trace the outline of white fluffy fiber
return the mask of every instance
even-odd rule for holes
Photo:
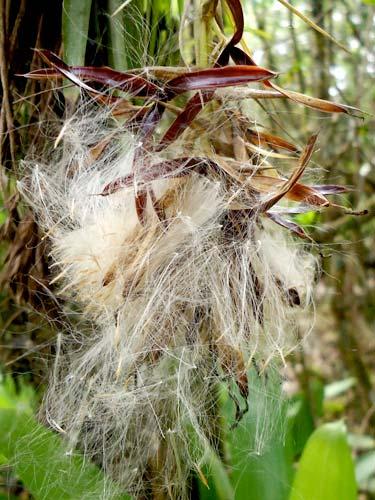
[[[34,208],[37,219],[50,241],[51,268],[61,296],[72,305],[70,327],[59,335],[56,359],[43,409],[50,425],[67,436],[73,446],[77,445],[98,463],[128,491],[136,495],[144,494],[147,488],[158,489],[174,498],[185,498],[187,478],[192,468],[200,468],[207,449],[214,441],[212,420],[215,415],[217,381],[232,379],[236,383],[240,371],[250,366],[253,359],[265,366],[274,358],[282,359],[296,344],[294,320],[295,312],[286,299],[288,288],[295,288],[306,305],[309,300],[313,263],[300,244],[292,241],[286,233],[269,221],[251,219],[235,238],[226,228],[228,192],[220,177],[204,177],[195,173],[181,178],[153,181],[158,198],[167,200],[168,225],[159,221],[150,202],[144,227],[138,220],[134,203],[134,187],[125,188],[105,198],[98,195],[108,183],[130,172],[137,138],[106,116],[84,111],[65,123],[61,141],[46,162],[26,162],[28,174],[20,188]],[[114,137],[99,159],[89,163],[90,148],[112,133]]]

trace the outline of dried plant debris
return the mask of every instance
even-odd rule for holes
[[[26,303],[39,310],[47,313],[51,306],[47,292],[48,288],[48,278],[49,274],[46,251],[46,242],[41,240],[39,228],[30,209],[24,215],[20,215],[18,204],[20,195],[16,194],[7,201],[5,205],[9,215],[0,230],[0,241],[7,242],[7,250],[3,260],[3,268],[0,274],[0,285],[2,289],[8,288],[18,305]]]
[[[66,78],[83,90],[77,112],[64,123],[50,154],[36,161],[25,160],[26,180],[19,183],[20,190],[33,208],[39,225],[48,235],[54,280],[59,286],[59,295],[73,303],[82,314],[79,328],[74,324],[60,335],[55,364],[43,408],[49,424],[83,449],[131,493],[140,496],[153,487],[173,498],[186,498],[187,478],[192,468],[200,470],[207,449],[216,443],[211,420],[216,385],[224,381],[238,391],[236,425],[246,410],[249,393],[248,369],[255,363],[264,366],[287,355],[297,344],[295,317],[297,309],[310,307],[315,261],[303,242],[310,236],[289,217],[293,214],[330,207],[329,195],[345,192],[345,187],[304,184],[302,179],[316,147],[317,135],[312,135],[304,149],[258,126],[236,105],[238,86],[259,83],[264,87],[255,89],[254,99],[287,99],[327,113],[352,113],[352,108],[285,90],[273,83],[277,73],[258,66],[239,45],[243,31],[243,16],[240,1],[226,0],[235,22],[235,33],[208,68],[146,68],[122,73],[109,68],[71,67],[50,51],[38,51],[50,68],[35,70],[25,76],[40,79]]]

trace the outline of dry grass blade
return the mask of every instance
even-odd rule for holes
[[[113,17],[117,15],[119,13],[128,5],[133,1],[131,0],[125,0],[114,12],[109,15],[112,17]]]
[[[47,285],[48,270],[45,243],[40,238],[38,227],[31,212],[27,212],[23,218],[16,224],[4,260],[4,265],[0,277],[0,286],[4,289],[8,288],[11,292],[17,304],[28,303],[40,310],[46,311],[51,305],[48,298],[44,295],[44,289]]]
[[[355,116],[361,116],[361,110],[353,107],[341,104],[334,103],[330,101],[325,100],[313,97],[297,92],[283,89],[277,85],[273,82],[266,82],[274,89],[278,91],[290,99],[306,106],[323,112],[332,113],[344,113],[349,114]]]
[[[6,45],[5,2],[1,0],[0,5],[0,77],[3,96],[1,106],[1,117],[3,114],[3,110],[4,110],[10,149],[12,162],[16,162],[16,142],[14,130],[13,115],[9,85],[6,51]],[[0,136],[0,154],[2,154],[3,137]],[[3,160],[0,156],[0,162]]]
[[[314,134],[310,139],[300,159],[297,167],[291,177],[285,182],[281,188],[277,193],[273,195],[267,200],[260,205],[259,210],[263,212],[267,211],[289,192],[298,181],[303,174],[308,163],[312,155],[317,138],[317,134]]]
[[[246,144],[246,148],[252,153],[256,153],[257,155],[264,156],[268,158],[276,158],[294,160],[297,158],[295,156],[287,155],[288,154],[277,153],[271,150],[262,149],[262,148],[252,143],[244,143]]]
[[[298,152],[299,148],[295,146],[295,145],[284,139],[274,135],[266,132],[262,132],[255,130],[248,130],[247,133],[248,138],[252,142],[257,145],[261,144],[271,146],[269,147],[284,149],[293,152]]]
[[[319,26],[308,17],[297,9],[295,7],[285,0],[277,0],[294,14],[296,15],[311,27],[327,38],[334,43],[339,47],[348,53],[351,54],[350,50],[348,48]]]

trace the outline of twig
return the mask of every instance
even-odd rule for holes
[[[8,72],[6,65],[7,57],[6,59],[5,40],[6,36],[5,11],[5,0],[0,0],[0,76],[3,93],[3,99],[2,106],[4,110],[7,127],[11,157],[13,164],[15,161],[15,146],[14,129],[12,111],[10,103],[9,89]]]
[[[309,18],[285,0],[278,0],[279,2],[300,18],[311,27],[322,35],[326,37],[347,53],[351,54],[351,51],[347,47],[337,40],[331,35],[315,23]]]

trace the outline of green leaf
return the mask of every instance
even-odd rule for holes
[[[60,436],[42,426],[33,416],[30,401],[35,397],[31,388],[21,383],[21,388],[18,394],[12,379],[8,377],[0,380],[0,456],[3,456],[9,466],[13,467],[15,473],[36,499],[93,499],[101,498],[130,500],[130,497],[120,494],[119,487],[106,477],[94,464],[87,461],[74,450],[69,450]]]
[[[292,467],[293,461],[293,444],[286,423],[287,402],[282,398],[278,376],[269,375],[268,380],[254,372],[249,372],[250,387],[249,392],[249,410],[234,430],[229,430],[227,437],[228,441],[232,467],[231,480],[236,493],[236,499],[269,500],[285,500],[289,492],[293,473]]]
[[[52,498],[67,499],[87,499],[106,498],[110,499],[121,498],[116,486],[104,477],[103,473],[93,464],[87,462],[79,455],[67,449],[60,437],[36,422],[34,418],[24,413],[13,410],[0,410],[0,452],[10,458],[9,464],[14,467],[16,473],[30,492],[38,499],[48,499]]]
[[[212,499],[221,500],[235,500],[235,494],[229,479],[227,472],[223,463],[218,456],[212,449],[207,452],[206,462],[207,466],[205,468],[204,472],[207,472],[208,482],[209,489],[200,480],[200,490],[203,494],[202,497],[206,500]]]
[[[294,448],[294,454],[297,455],[301,454],[308,439],[314,430],[314,420],[309,406],[304,395],[300,394],[294,397],[287,410],[287,417],[288,419],[290,432],[293,440]]]
[[[204,466],[201,471],[204,476],[204,482],[198,474],[196,479],[197,481],[199,494],[198,495],[199,500],[217,500],[218,496],[217,495],[215,486],[213,480],[213,476],[212,478],[213,472],[206,466]]]
[[[11,409],[30,414],[31,415],[35,400],[35,394],[31,386],[27,386],[21,379],[19,391],[16,390],[14,379],[10,377],[3,377],[0,372],[0,410],[5,409]]]
[[[216,451],[206,442],[205,452],[201,462],[196,465],[196,476],[200,500],[235,500],[235,494],[230,481],[227,468]],[[200,438],[190,425],[190,432],[191,450],[194,455],[200,448],[198,441]],[[223,392],[219,386],[219,396],[221,400],[224,395]],[[224,420],[223,418],[219,418],[221,424]],[[219,429],[220,424],[217,425]]]
[[[312,434],[307,443],[297,470],[289,500],[356,500],[356,485],[353,462],[347,440],[347,434],[345,426],[341,421],[322,425]]]
[[[205,464],[202,472],[207,480],[209,488],[200,481],[199,486],[200,498],[207,500],[219,499],[226,500],[234,499],[239,500],[251,498],[251,500],[286,500],[292,482],[294,448],[289,429],[289,424],[286,411],[288,404],[282,396],[279,374],[269,372],[267,377],[258,375],[255,370],[250,370],[248,374],[249,384],[249,409],[233,430],[235,410],[233,402],[229,397],[227,387],[224,383],[220,388],[221,423],[226,431],[223,436],[223,453],[225,457],[225,465],[216,454],[207,452]],[[237,398],[241,402],[239,392],[234,383],[231,389],[232,396]]]

